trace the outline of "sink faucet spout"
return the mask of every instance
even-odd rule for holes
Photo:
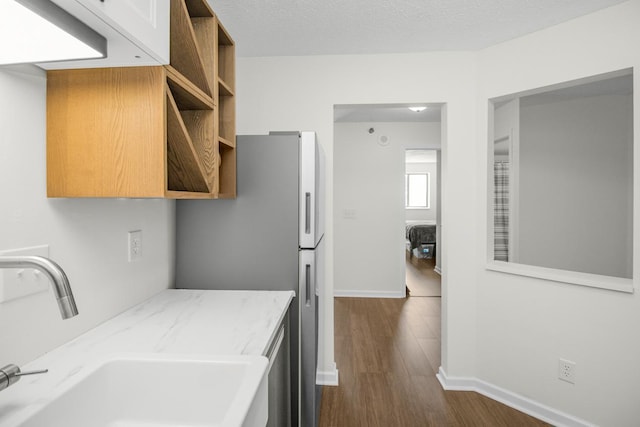
[[[69,281],[63,269],[56,263],[48,258],[39,256],[0,256],[0,268],[34,268],[44,273],[51,281],[54,290],[61,315],[63,319],[67,319],[78,314],[78,312]]]

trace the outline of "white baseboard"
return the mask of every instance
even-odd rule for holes
[[[339,372],[334,362],[333,366],[331,371],[317,371],[316,376],[316,384],[320,385],[333,386],[338,386],[339,382]]]
[[[441,275],[441,270],[439,266],[437,266],[434,268],[434,272],[435,272],[440,275]]]
[[[370,298],[406,298],[406,291],[403,287],[403,291],[373,291],[351,290],[334,290],[334,297],[347,297]]]
[[[437,377],[444,390],[467,391],[474,391],[487,397],[548,423],[558,427],[595,427],[594,425],[571,415],[562,412],[525,397],[476,378],[468,377],[448,377],[441,366],[437,375]]]

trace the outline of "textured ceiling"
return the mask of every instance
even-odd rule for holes
[[[624,1],[620,0],[208,0],[236,42],[238,56],[289,56],[335,54],[363,54],[419,52],[443,50],[476,50],[557,24]]]

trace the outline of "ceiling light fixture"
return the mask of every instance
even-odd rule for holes
[[[407,107],[412,111],[417,112],[421,112],[428,108],[425,106],[415,106],[413,107]]]
[[[0,65],[31,63],[84,59],[106,58],[107,43],[105,38],[61,8],[48,0],[1,0],[0,5]]]

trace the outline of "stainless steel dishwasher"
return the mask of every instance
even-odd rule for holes
[[[292,394],[291,381],[291,351],[289,331],[289,315],[287,314],[281,324],[265,355],[269,359],[268,374],[268,427],[292,427],[292,419],[297,420],[297,414],[292,414],[291,398],[297,398],[298,392]]]

